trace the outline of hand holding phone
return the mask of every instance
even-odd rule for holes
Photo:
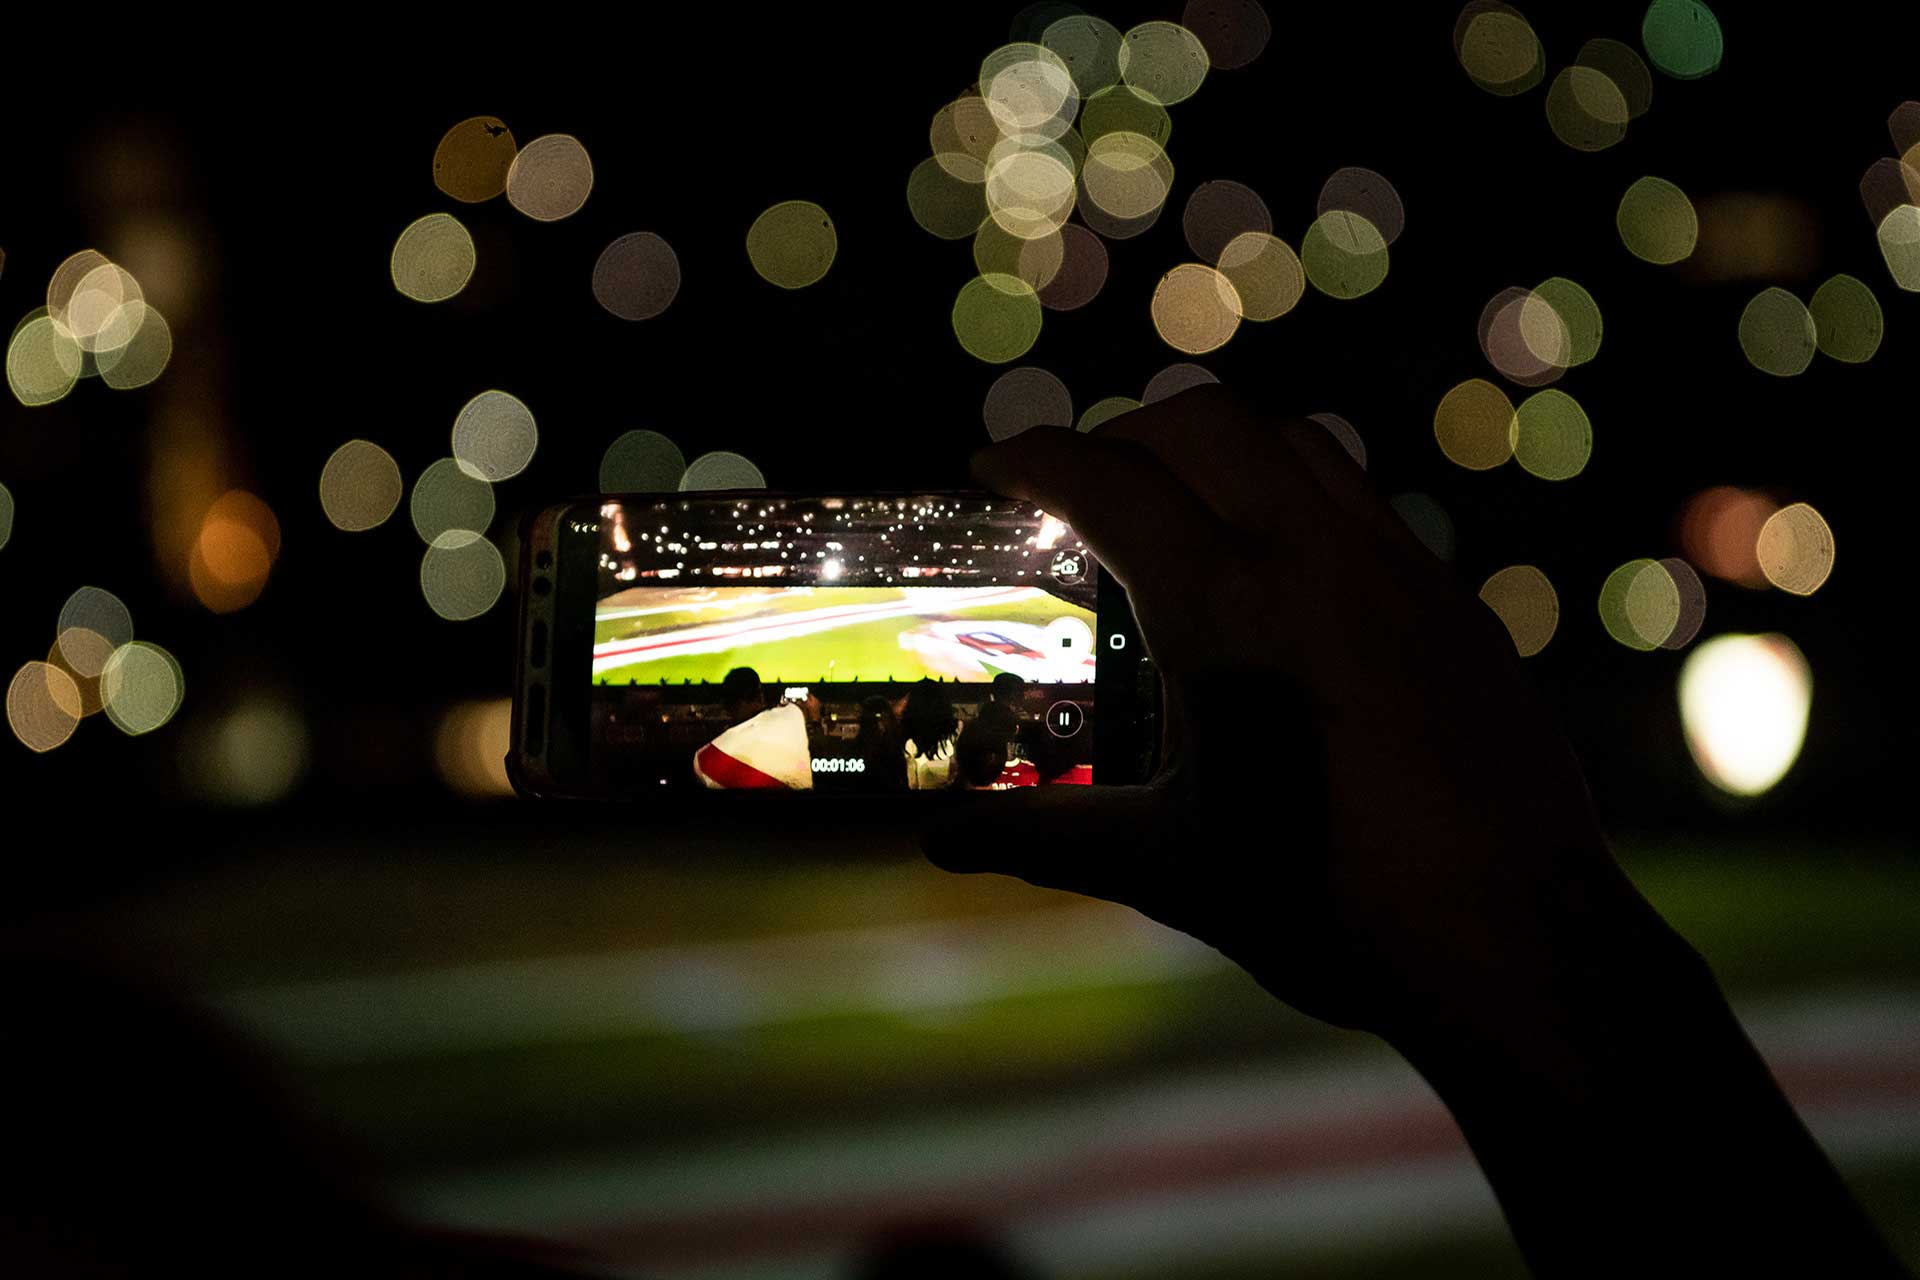
[[[1221,947],[1297,1007],[1338,1024],[1390,1031],[1429,1015],[1446,992],[1489,998],[1536,979],[1587,919],[1626,924],[1621,939],[1670,936],[1609,855],[1569,746],[1532,697],[1505,629],[1411,533],[1332,436],[1315,422],[1268,419],[1212,385],[1115,418],[1089,434],[1037,427],[976,457],[980,480],[1068,520],[1106,572],[1125,584],[1165,690],[1167,739],[1153,783],[1081,795],[1043,789],[944,819],[929,840],[929,857],[948,869],[1002,871],[1045,885],[1120,901]]]

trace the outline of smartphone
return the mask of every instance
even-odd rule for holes
[[[521,528],[518,665],[509,774],[521,795],[726,805],[730,796],[930,797],[1029,786],[1144,782],[1157,766],[1159,683],[1125,593],[1068,525],[1029,503],[978,491],[828,494],[728,491],[589,496],[532,513]]]

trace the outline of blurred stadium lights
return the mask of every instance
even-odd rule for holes
[[[1686,659],[1679,676],[1679,700],[1687,745],[1702,774],[1719,789],[1735,796],[1757,796],[1774,787],[1798,759],[1805,737],[1811,701],[1811,673],[1801,652],[1784,635],[1723,634],[1700,644]]]
[[[281,694],[251,691],[225,707],[195,719],[184,727],[178,757],[183,782],[190,793],[214,805],[246,808],[269,806],[289,796],[306,776],[312,754],[307,722],[297,706]]]
[[[474,798],[512,795],[512,790],[504,764],[510,749],[511,699],[461,702],[444,712],[435,735],[435,763],[442,781],[458,794]]]

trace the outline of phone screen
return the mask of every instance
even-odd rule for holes
[[[1130,608],[1070,526],[1030,505],[988,494],[945,494],[850,497],[752,494],[602,499],[598,507],[590,660],[575,668],[587,681],[587,765],[596,791],[769,789],[869,794],[1087,784],[1137,772],[1100,744],[1100,706],[1124,678],[1129,709],[1139,655]]]

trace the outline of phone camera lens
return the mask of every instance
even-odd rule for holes
[[[553,555],[551,551],[543,550],[535,555],[535,567],[543,571],[550,570],[553,564]]]
[[[534,579],[532,589],[536,595],[544,597],[550,594],[552,589],[550,580],[543,577]]]

